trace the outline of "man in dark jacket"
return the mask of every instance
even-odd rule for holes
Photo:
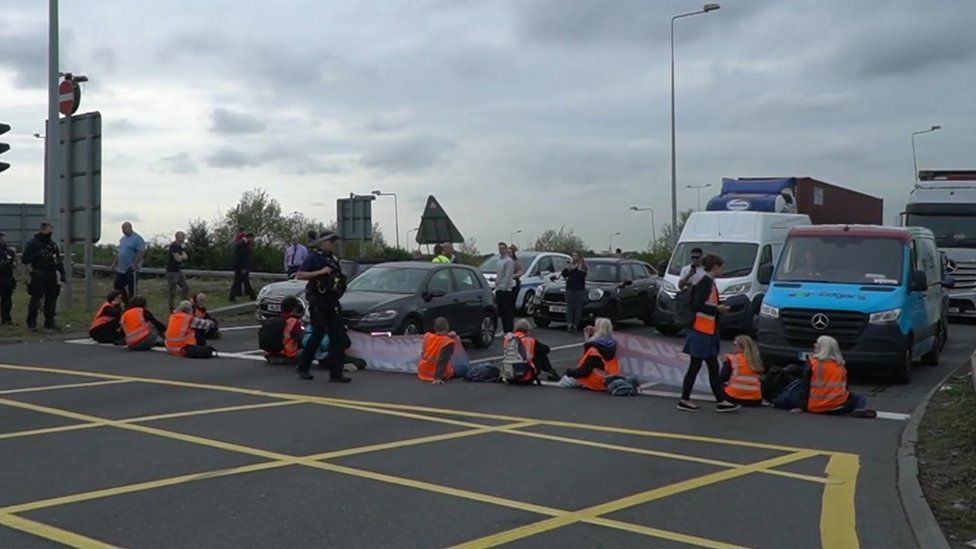
[[[249,276],[253,261],[252,253],[253,249],[254,235],[250,233],[239,236],[235,243],[235,247],[233,257],[234,280],[230,291],[229,300],[236,303],[236,298],[246,294],[252,301],[257,297],[250,284]]]
[[[36,330],[36,323],[38,314],[42,301],[44,306],[44,327],[49,330],[57,331],[58,327],[55,322],[57,300],[60,293],[60,284],[66,280],[66,276],[59,247],[52,237],[54,227],[49,223],[41,223],[39,232],[26,245],[22,258],[22,263],[31,267],[28,285],[28,292],[31,297],[28,306],[27,325],[29,329]]]
[[[12,304],[12,297],[16,282],[14,276],[14,269],[16,254],[13,248],[6,243],[6,235],[0,231],[0,324],[7,325],[13,325],[11,316]]]

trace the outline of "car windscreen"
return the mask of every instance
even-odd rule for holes
[[[933,233],[938,247],[976,248],[976,216],[952,215],[936,215],[908,213],[906,220],[906,226],[918,226],[930,229]]]
[[[589,262],[586,280],[589,282],[617,282],[617,263],[607,263]]]
[[[904,243],[900,240],[888,238],[838,237],[828,236],[802,236],[789,238],[784,248],[774,277],[776,281],[798,281],[863,284],[899,285],[902,279]]]
[[[355,291],[363,291],[410,294],[418,292],[428,272],[426,269],[391,267],[373,267],[361,274],[349,283],[348,290]]]
[[[747,276],[753,271],[759,246],[755,243],[727,242],[705,242],[681,242],[675,249],[668,269],[668,273],[676,276],[680,275],[681,268],[691,263],[691,250],[697,248],[703,249],[703,255],[713,254],[725,260],[722,269],[722,273],[718,278],[729,278]]]
[[[479,266],[479,270],[483,273],[494,274],[498,271],[501,259],[498,255],[494,255],[486,260]],[[524,271],[528,265],[530,265],[532,260],[535,256],[533,255],[518,256],[518,262]]]

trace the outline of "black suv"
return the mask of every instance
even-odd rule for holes
[[[606,317],[615,322],[626,319],[640,319],[647,325],[653,325],[656,296],[658,292],[658,275],[654,268],[643,262],[620,258],[594,258],[586,260],[588,271],[586,282],[586,297],[583,309],[583,319],[589,323],[596,317]],[[546,327],[552,322],[566,322],[566,298],[565,281],[560,279],[546,286],[534,317],[537,326]]]

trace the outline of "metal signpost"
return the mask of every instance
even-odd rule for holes
[[[0,231],[6,234],[7,244],[15,247],[22,252],[24,246],[31,238],[41,222],[46,218],[45,206],[41,204],[4,203],[0,205]]]
[[[366,241],[372,240],[372,229],[371,204],[377,197],[373,195],[356,195],[351,193],[349,199],[337,199],[337,232],[342,240],[343,244],[347,241],[358,240],[360,244],[358,252],[361,257],[363,253],[363,248]]]

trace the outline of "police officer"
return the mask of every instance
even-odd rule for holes
[[[329,335],[329,347],[327,356],[320,365],[330,371],[329,381],[347,383],[352,380],[343,374],[343,356],[349,340],[342,320],[339,299],[345,289],[345,277],[342,273],[340,262],[334,254],[334,247],[339,238],[334,232],[326,231],[317,238],[317,249],[308,255],[296,275],[297,280],[307,280],[306,295],[309,305],[312,330],[310,339],[306,342],[298,362],[297,373],[302,380],[313,380],[310,368],[324,336]]]
[[[11,316],[12,304],[12,297],[16,282],[14,276],[14,269],[16,254],[14,248],[10,246],[6,243],[6,234],[0,231],[0,324],[5,325],[13,325]]]
[[[27,288],[30,298],[28,308],[27,327],[35,331],[38,313],[42,300],[44,303],[44,327],[48,330],[55,331],[60,330],[55,323],[56,306],[58,297],[60,293],[60,285],[66,278],[61,252],[57,244],[52,238],[53,226],[45,222],[40,225],[40,231],[27,244],[23,252],[22,261],[25,265],[29,265],[31,269]]]

